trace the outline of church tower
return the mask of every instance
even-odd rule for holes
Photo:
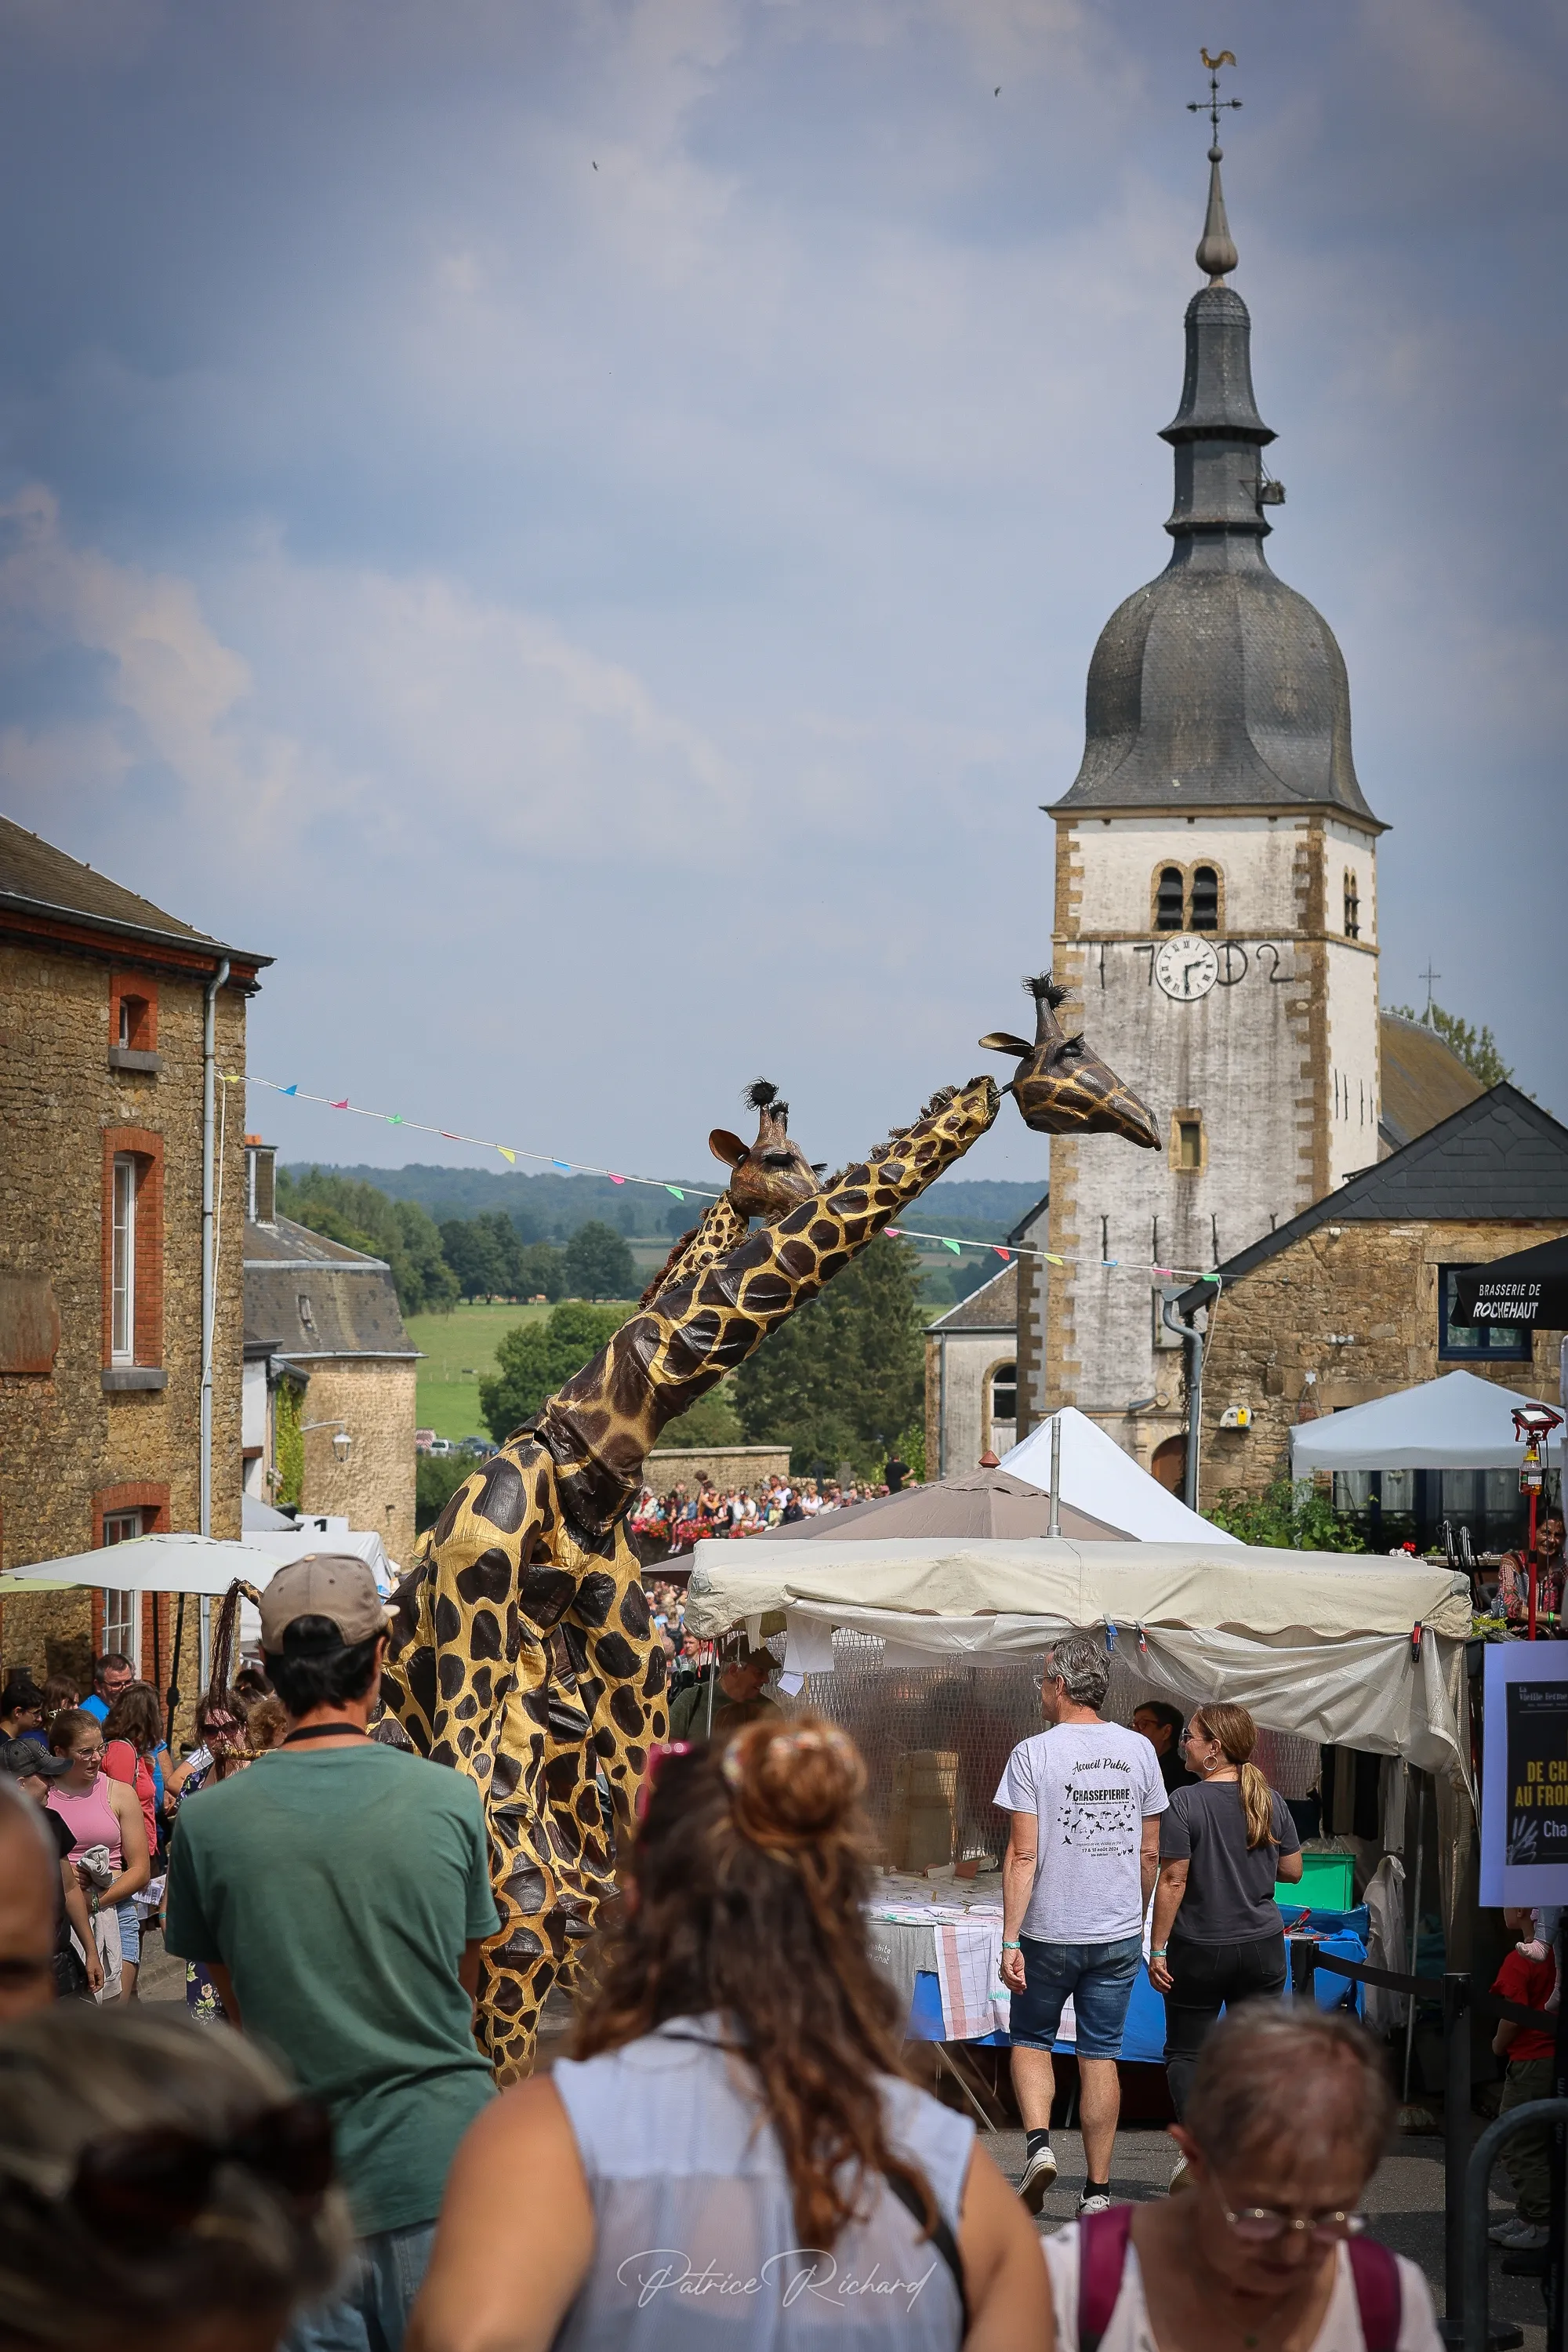
[[[1247,307],[1226,281],[1237,264],[1221,188],[1216,110],[1207,215],[1195,259],[1206,280],[1185,311],[1185,373],[1179,409],[1162,435],[1175,453],[1170,562],[1108,621],[1089,667],[1085,751],[1076,781],[1047,811],[1057,829],[1052,971],[1069,993],[1061,1019],[1079,1028],[1154,1112],[1164,1141],[1159,1152],[1131,1151],[1114,1138],[1052,1139],[1048,1247],[1067,1263],[1020,1265],[1019,1420],[1026,1426],[1060,1403],[1079,1405],[1167,1484],[1180,1487],[1184,1423],[1182,1343],[1163,1327],[1157,1267],[1191,1281],[1377,1159],[1380,1087],[1374,818],[1354,774],[1345,664],[1330,627],[1313,607],[1275,576],[1263,547],[1284,489],[1267,474],[1262,453],[1275,437],[1254,404]]]

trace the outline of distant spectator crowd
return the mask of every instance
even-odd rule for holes
[[[733,1484],[722,1490],[703,1471],[697,1472],[694,1490],[681,1484],[661,1497],[646,1486],[630,1518],[631,1530],[646,1547],[664,1544],[672,1554],[687,1550],[701,1538],[739,1538],[886,1496],[892,1491],[887,1484],[824,1482],[806,1476],[794,1482],[773,1473],[764,1484],[747,1488]]]

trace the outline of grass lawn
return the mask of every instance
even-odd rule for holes
[[[432,1313],[405,1318],[413,1344],[424,1353],[417,1370],[416,1425],[455,1441],[471,1434],[486,1434],[479,1401],[479,1380],[493,1371],[497,1344],[505,1332],[521,1324],[543,1318],[550,1311],[546,1305],[464,1303],[447,1314]]]

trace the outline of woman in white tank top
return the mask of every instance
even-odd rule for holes
[[[853,1744],[832,1725],[807,1716],[748,1725],[722,1751],[666,1751],[628,1867],[624,1917],[575,2035],[575,2058],[505,2093],[468,2132],[452,2169],[427,2278],[411,2321],[405,2352],[1046,2352],[1054,2336],[1045,2267],[1034,2230],[1010,2187],[973,2140],[973,2127],[900,2076],[898,2004],[866,1948],[868,1845],[858,1802],[865,1771]]]

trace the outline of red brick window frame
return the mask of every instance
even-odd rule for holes
[[[135,1515],[141,1535],[171,1531],[170,1488],[165,1482],[124,1482],[96,1491],[91,1497],[92,1549],[114,1549],[104,1542],[107,1523]],[[147,1593],[136,1597],[140,1640],[135,1662],[143,1679],[167,1678],[170,1652],[170,1618],[168,1596]],[[105,1643],[104,1588],[92,1589],[92,1647],[95,1657],[102,1653]],[[114,1589],[106,1560],[105,1588]]]
[[[112,1046],[149,1052],[156,1049],[158,1004],[156,982],[142,974],[111,974],[110,981],[110,1024],[109,1043]]]
[[[154,1368],[163,1362],[163,1138],[141,1128],[122,1127],[102,1130],[102,1226],[101,1247],[102,1318],[102,1366],[107,1370],[119,1360]],[[132,1344],[129,1357],[115,1357],[115,1276],[116,1161],[130,1161],[134,1173],[134,1244],[132,1259]]]

